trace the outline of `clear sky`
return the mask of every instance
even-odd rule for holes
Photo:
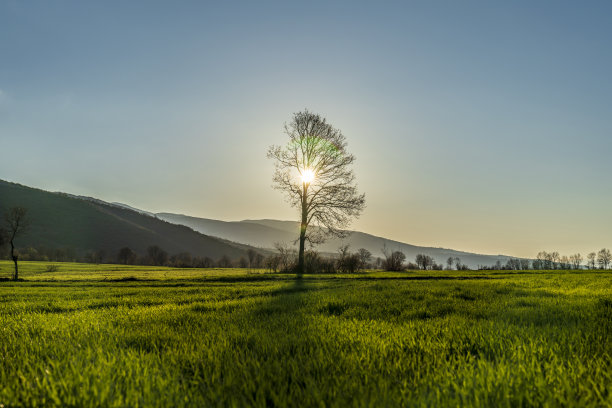
[[[265,158],[268,145],[285,143],[282,125],[304,107],[321,114],[344,133],[357,161],[355,169],[360,190],[366,193],[367,208],[352,228],[413,244],[447,247],[476,252],[531,257],[541,250],[584,253],[612,246],[612,2],[513,1],[283,2],[55,1],[3,1],[0,5],[0,178],[49,190],[88,195],[153,211],[165,211],[226,220],[254,218],[295,219],[296,213],[271,186],[272,164]]]

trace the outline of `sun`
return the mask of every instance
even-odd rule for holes
[[[304,169],[301,176],[302,176],[302,179],[303,183],[309,184],[310,183],[314,180],[315,176],[314,172],[310,169],[306,168],[308,169]]]

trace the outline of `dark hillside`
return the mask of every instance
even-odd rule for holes
[[[231,258],[237,258],[244,255],[247,247],[196,232],[188,227],[171,223],[125,208],[77,198],[61,193],[53,193],[0,180],[0,212],[4,213],[6,208],[14,206],[22,206],[27,208],[31,224],[28,232],[18,239],[18,247],[70,248],[82,255],[89,251],[105,250],[112,257],[121,248],[126,246],[143,255],[149,245],[157,245],[171,254],[189,251],[194,256],[208,256],[215,259],[227,254]]]

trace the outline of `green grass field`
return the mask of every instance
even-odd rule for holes
[[[297,280],[290,276],[240,270],[186,270],[108,265],[57,264],[58,271],[46,272],[48,263],[23,263],[22,282],[0,282],[0,407],[25,406],[376,406],[558,406],[601,407],[612,406],[612,272],[595,271],[569,272],[442,272],[368,273],[330,276],[316,275]],[[0,276],[9,276],[11,264],[0,261]]]

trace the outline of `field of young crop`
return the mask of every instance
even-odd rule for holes
[[[160,268],[68,264],[24,263],[21,282],[0,281],[0,407],[25,406],[340,406],[566,406],[593,407],[612,406],[612,272],[597,271],[567,272],[439,272],[367,273],[345,276],[308,275],[299,281],[290,276],[233,270],[180,270]],[[8,277],[11,265],[0,261],[0,275]]]

